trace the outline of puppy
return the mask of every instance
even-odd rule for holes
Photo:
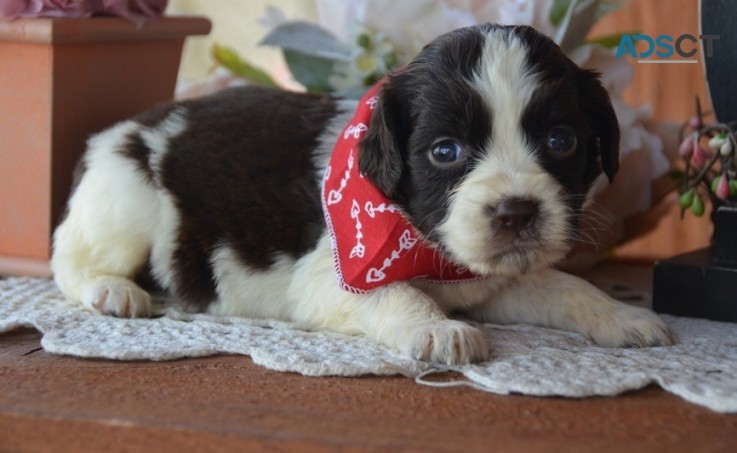
[[[583,280],[550,268],[566,255],[576,238],[576,222],[597,181],[613,178],[618,168],[619,129],[613,108],[595,73],[577,68],[550,39],[529,27],[485,25],[457,30],[435,39],[403,70],[387,78],[373,96],[358,103],[320,95],[291,93],[254,87],[226,90],[214,96],[162,106],[92,137],[81,165],[81,176],[69,202],[67,217],[55,232],[52,268],[58,285],[67,297],[101,313],[124,317],[145,317],[151,314],[150,296],[131,279],[146,265],[157,282],[194,309],[213,314],[291,320],[310,328],[362,335],[418,359],[454,365],[488,359],[488,347],[479,329],[447,316],[451,312],[479,322],[528,323],[579,332],[606,347],[640,347],[668,345],[674,341],[665,324],[651,311],[619,303]],[[365,267],[367,281],[350,282],[342,263],[367,254],[368,242],[382,244],[367,222],[386,213],[409,225],[375,253],[381,269]],[[358,180],[388,200],[381,204],[348,199],[342,191]],[[333,168],[331,158],[341,138],[356,140],[342,169]],[[420,254],[412,255],[415,245],[428,256],[429,267],[451,276],[451,283],[414,269]],[[364,103],[370,107],[370,124],[350,122]],[[349,255],[335,249],[343,234],[356,243]],[[326,211],[343,200],[343,221]],[[402,275],[380,282],[391,267]],[[373,280],[373,287],[355,286]]]

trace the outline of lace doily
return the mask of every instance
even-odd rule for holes
[[[41,343],[48,352],[81,357],[121,360],[164,360],[220,354],[249,355],[255,363],[273,370],[295,372],[310,376],[341,376],[403,374],[430,385],[467,385],[498,394],[520,393],[525,395],[579,397],[599,395],[615,395],[656,383],[666,390],[692,402],[720,412],[737,412],[737,324],[662,316],[680,339],[675,346],[640,349],[615,349],[598,347],[578,334],[530,326],[481,325],[492,352],[491,362],[447,368],[441,368],[404,357],[390,349],[361,338],[326,332],[306,332],[289,323],[192,314],[161,306],[162,316],[154,319],[118,319],[93,313],[66,301],[51,280],[12,277],[0,279],[0,333],[21,327],[34,327],[44,334]],[[426,374],[449,370],[460,372],[468,380],[454,383],[434,383],[423,380]]]

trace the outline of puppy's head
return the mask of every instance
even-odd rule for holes
[[[619,126],[607,94],[595,73],[576,67],[551,40],[530,27],[485,25],[453,31],[434,40],[400,73],[393,76],[384,85],[367,134],[361,145],[359,164],[361,172],[404,209],[418,230],[452,259],[479,274],[495,273],[510,275],[553,264],[567,253],[575,236],[576,219],[596,180],[603,172],[611,181],[618,168]]]

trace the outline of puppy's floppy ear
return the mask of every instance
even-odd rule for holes
[[[381,88],[379,95],[379,100],[372,114],[371,122],[365,137],[360,144],[359,163],[359,168],[362,174],[381,190],[390,199],[395,193],[402,174],[403,164],[403,150],[406,145],[409,134],[409,122],[406,105],[400,98],[397,92],[398,81],[394,78],[390,78]]]
[[[602,168],[611,183],[619,168],[619,152],[620,130],[619,124],[609,96],[606,90],[599,81],[599,75],[596,71],[582,70],[582,75],[579,79],[582,90],[581,108],[589,119],[597,141],[598,151],[600,156]]]

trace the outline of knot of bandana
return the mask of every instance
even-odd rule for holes
[[[322,189],[322,205],[332,245],[335,269],[341,288],[354,293],[364,293],[394,282],[422,278],[448,283],[477,279],[476,275],[444,258],[437,248],[423,240],[398,207],[391,202],[384,194],[359,172],[358,165],[359,144],[368,129],[372,112],[377,105],[380,84],[376,84],[360,101],[356,113],[339,137],[324,175]]]

